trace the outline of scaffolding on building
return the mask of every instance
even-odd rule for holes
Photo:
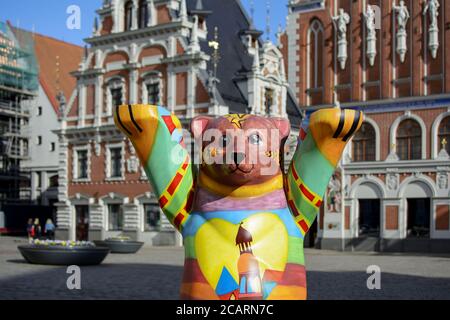
[[[7,204],[17,204],[30,202],[30,178],[28,173],[21,170],[21,162],[29,157],[28,148],[30,137],[27,129],[30,116],[31,107],[36,100],[37,91],[39,87],[38,76],[38,66],[35,55],[33,34],[23,33],[18,36],[14,34],[11,26],[7,23],[0,22],[0,208]]]

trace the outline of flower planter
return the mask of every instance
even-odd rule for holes
[[[57,243],[43,242],[39,244],[19,245],[18,249],[27,262],[32,264],[53,265],[75,265],[79,266],[88,265],[97,265],[103,262],[110,251],[108,247],[97,247],[92,244],[90,245],[76,245]]]
[[[99,241],[94,241],[95,245],[99,247],[106,247],[110,249],[111,253],[116,253],[131,254],[135,253],[140,250],[144,243],[145,242],[140,242],[136,241],[121,239],[105,239],[107,240]]]

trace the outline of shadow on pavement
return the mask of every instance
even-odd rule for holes
[[[28,274],[0,280],[0,299],[123,299],[127,300],[140,299],[178,299],[180,283],[183,271],[181,266],[175,266],[152,264],[102,264],[101,266],[81,267],[81,290],[68,290],[66,284],[67,279],[70,275],[66,273],[66,267],[56,267],[49,270],[28,273]],[[331,272],[309,271],[307,275],[308,283],[308,298],[312,300],[369,299],[450,299],[450,278],[435,278],[387,273],[381,273],[381,290],[368,290],[366,284],[369,275],[363,272]],[[18,260],[12,260],[9,262],[21,264]]]

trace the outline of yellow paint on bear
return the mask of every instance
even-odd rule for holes
[[[239,282],[239,275],[237,266],[240,255],[239,247],[235,245],[236,236],[239,228],[239,224],[234,224],[218,218],[214,218],[199,229],[195,238],[195,248],[198,261],[201,271],[209,283],[216,289],[223,267],[226,267],[238,284]],[[260,276],[262,280],[265,269],[283,271],[287,262],[288,248],[288,236],[287,231],[283,223],[275,214],[269,213],[260,213],[252,216],[244,220],[242,226],[251,233],[253,240],[251,245],[253,254],[259,262]]]

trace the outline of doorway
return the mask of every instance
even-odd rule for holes
[[[408,198],[407,201],[407,237],[412,238],[430,238],[430,227],[431,205],[430,198],[422,198],[412,199]]]
[[[380,237],[380,199],[359,199],[359,237]]]
[[[315,244],[317,236],[318,227],[317,223],[317,219],[316,218],[314,222],[311,226],[308,232],[305,237],[304,242],[304,248],[315,248]]]
[[[75,205],[76,217],[76,240],[79,241],[88,241],[89,221],[89,207],[86,205],[77,205],[76,207]]]

